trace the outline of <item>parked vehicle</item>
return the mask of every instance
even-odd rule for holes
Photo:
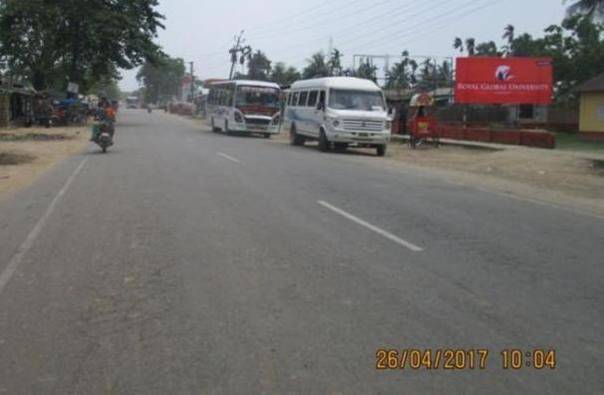
[[[280,113],[280,87],[276,84],[262,81],[236,80],[234,81],[225,81],[212,83],[206,103],[206,113],[213,131],[222,131],[228,134],[233,133],[260,134],[269,139],[271,135],[279,133]]]
[[[409,144],[414,149],[423,144],[431,142],[438,148],[440,144],[440,136],[438,132],[436,117],[434,115],[434,98],[430,95],[426,93],[413,95],[409,107],[409,123],[408,128],[410,132]]]
[[[350,146],[375,148],[379,156],[384,156],[391,137],[392,118],[386,108],[386,102],[382,91],[373,81],[349,77],[332,77],[295,82],[291,87],[287,100],[283,126],[289,130],[291,145],[302,145],[308,140],[318,140],[320,151],[328,151],[332,149],[345,149]]]

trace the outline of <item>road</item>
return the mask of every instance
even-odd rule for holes
[[[379,158],[354,154],[322,154],[310,147],[292,147],[280,142],[210,133],[188,120],[156,112],[126,111],[121,116],[117,146],[104,156],[93,147],[56,167],[32,185],[0,205],[0,394],[415,394],[446,393],[473,394],[588,394],[604,393],[604,267],[604,220],[582,214],[527,202],[452,183],[434,174],[380,165]],[[487,370],[376,370],[376,350],[381,349],[489,349]],[[557,369],[503,371],[499,352],[505,348],[557,350]]]

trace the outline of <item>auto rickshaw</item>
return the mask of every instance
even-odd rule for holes
[[[437,127],[437,121],[434,115],[434,98],[429,94],[425,93],[421,93],[413,96],[410,103],[408,117],[408,128],[410,135],[410,146],[414,149],[426,143],[431,142],[438,148],[440,144],[440,136]]]

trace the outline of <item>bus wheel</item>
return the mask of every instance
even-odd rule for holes
[[[290,132],[290,144],[294,146],[300,146],[304,145],[305,140],[304,137],[298,134],[295,126],[292,126]]]
[[[218,132],[218,128],[215,125],[215,123],[214,118],[211,118],[211,126],[212,132],[216,133]]]
[[[380,145],[376,147],[377,155],[377,156],[382,157],[384,157],[386,153],[387,147],[386,145]]]
[[[271,138],[271,134],[270,133],[266,133],[262,136],[266,139],[270,139]]]
[[[325,132],[322,130],[321,130],[319,139],[319,143],[318,147],[321,152],[328,152],[330,148],[330,143],[327,139]]]

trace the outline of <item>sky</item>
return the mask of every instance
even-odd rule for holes
[[[228,49],[234,45],[234,37],[243,30],[245,43],[254,49],[263,51],[273,63],[282,62],[302,69],[311,55],[320,50],[327,52],[331,45],[344,53],[344,67],[353,66],[353,55],[392,55],[391,64],[405,48],[412,56],[453,57],[460,54],[451,47],[455,37],[473,37],[479,42],[492,40],[503,45],[502,34],[506,25],[513,24],[517,34],[528,33],[539,37],[547,26],[560,23],[566,13],[562,0],[328,0],[224,0],[220,1],[186,0],[160,0],[159,12],[165,16],[165,29],[159,33],[157,40],[167,54],[194,63],[195,75],[203,79],[228,77],[230,67]],[[120,86],[124,91],[137,90],[136,70],[124,71]],[[375,64],[384,68],[384,62]]]

